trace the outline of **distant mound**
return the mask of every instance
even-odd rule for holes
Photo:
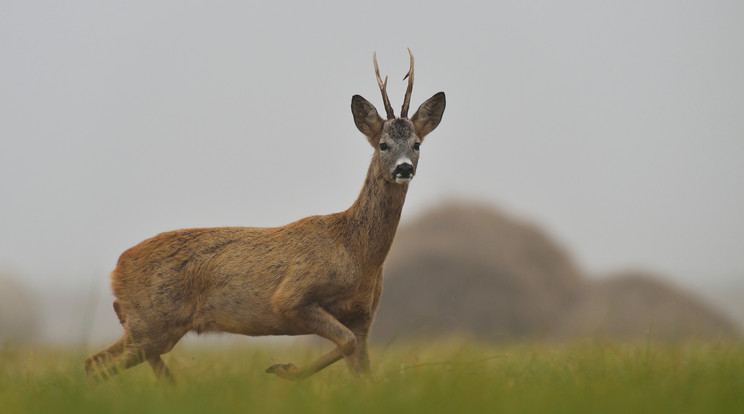
[[[567,253],[535,226],[508,217],[502,213],[480,206],[453,204],[428,212],[413,223],[400,228],[386,265],[384,293],[373,330],[373,337],[382,340],[398,335],[469,333],[489,340],[522,337],[560,338],[601,333],[608,336],[629,338],[645,336],[651,322],[662,337],[677,337],[718,333],[733,334],[733,325],[689,295],[646,277],[627,276],[600,282],[588,282]]]
[[[37,338],[38,331],[38,309],[30,294],[24,287],[7,277],[0,275],[0,344],[7,342],[30,342]]]
[[[644,272],[636,271],[617,274],[605,280],[601,280],[591,284],[582,298],[568,312],[558,333],[565,336],[590,335],[608,336],[619,338],[635,338],[648,334],[655,338],[671,339],[683,337],[708,337],[720,335],[730,335],[736,331],[735,325],[710,308],[699,299],[690,294],[661,281],[659,277]]]

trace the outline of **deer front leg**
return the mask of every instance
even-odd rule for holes
[[[266,373],[272,373],[284,379],[291,380],[297,380],[306,378],[313,374],[334,363],[344,357],[339,348],[337,347],[317,360],[302,369],[291,363],[283,364],[276,364],[266,369]]]
[[[356,346],[353,352],[346,356],[346,362],[351,372],[357,376],[369,374],[370,370],[370,363],[367,348],[367,341],[372,319],[370,315],[366,314],[347,324],[355,335],[356,339]]]
[[[346,359],[349,370],[354,374],[358,376],[369,374],[370,370],[370,363],[367,350],[366,335],[357,335],[357,345],[353,352],[345,357]]]
[[[370,363],[367,350],[367,340],[372,323],[379,304],[383,286],[383,273],[381,268],[377,273],[372,299],[372,306],[368,309],[361,308],[361,312],[345,324],[354,332],[356,339],[356,347],[353,353],[346,357],[347,364],[352,373],[359,375],[365,375],[370,373]]]
[[[316,334],[333,342],[337,345],[335,349],[321,357],[304,368],[300,368],[292,364],[277,364],[268,368],[266,372],[275,374],[284,379],[303,379],[328,366],[342,358],[353,353],[356,349],[357,339],[356,335],[328,312],[317,304],[313,304],[281,312],[285,317],[291,320],[305,331]]]

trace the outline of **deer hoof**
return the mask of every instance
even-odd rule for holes
[[[266,369],[266,372],[275,374],[281,378],[291,380],[298,379],[299,369],[298,367],[291,363],[285,364],[276,364]]]

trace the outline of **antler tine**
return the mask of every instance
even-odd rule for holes
[[[410,68],[408,73],[404,76],[403,80],[408,79],[408,84],[403,104],[401,111],[401,118],[407,118],[408,114],[413,86],[414,78],[414,58],[410,49],[411,48],[407,48],[410,56]]]
[[[376,76],[379,88],[380,88],[384,104],[388,119],[395,119],[395,115],[388,96],[386,91],[387,81],[387,75],[384,81],[381,78],[378,65],[376,58],[376,51],[373,54],[373,60],[375,71]]]

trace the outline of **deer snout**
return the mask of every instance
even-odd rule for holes
[[[408,162],[402,162],[398,164],[393,172],[393,176],[394,180],[398,183],[406,183],[410,182],[414,175],[415,174],[413,165]]]

